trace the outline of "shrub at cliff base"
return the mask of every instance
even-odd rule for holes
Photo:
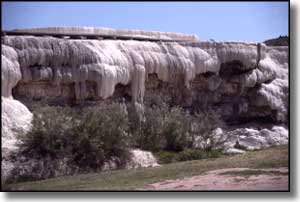
[[[144,120],[131,119],[130,127],[136,142],[136,146],[141,148],[141,149],[154,151],[155,152],[162,150],[173,151],[181,151],[185,148],[191,147],[192,141],[189,131],[189,124],[190,116],[179,107],[175,107],[170,109],[165,105],[149,107],[145,107]],[[134,120],[135,122],[131,121]]]
[[[149,107],[145,107],[145,111],[142,119],[128,107],[129,114],[125,105],[114,103],[114,104],[92,107],[78,108],[46,106],[33,107],[34,113],[33,126],[30,132],[23,139],[21,147],[22,154],[28,158],[39,159],[44,159],[48,158],[53,159],[68,158],[68,165],[74,165],[80,168],[82,171],[97,170],[102,168],[105,162],[114,161],[120,169],[130,159],[129,148],[138,148],[155,152],[162,163],[215,157],[217,155],[212,155],[215,145],[213,141],[207,141],[211,136],[211,130],[215,129],[218,117],[210,111],[192,115],[185,111],[179,107],[170,108],[166,105]],[[195,141],[209,142],[211,143],[195,149]]]
[[[100,108],[89,108],[82,110],[74,109],[63,107],[43,107],[34,112],[33,126],[32,129],[24,139],[21,146],[24,155],[30,158],[41,159],[48,157],[55,159],[65,157],[69,158],[69,163],[78,166],[82,169],[99,169],[107,161],[113,159],[119,159],[118,163],[121,167],[129,157],[127,137],[127,116],[122,111],[119,105],[115,104]]]

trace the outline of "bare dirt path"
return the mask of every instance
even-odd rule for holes
[[[243,168],[232,168],[230,169],[222,169],[210,171],[202,175],[186,178],[173,180],[169,180],[155,183],[149,185],[144,188],[147,190],[288,190],[288,168],[257,169]]]

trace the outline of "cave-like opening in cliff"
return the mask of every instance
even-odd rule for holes
[[[130,84],[126,85],[119,83],[115,86],[115,87],[113,95],[111,96],[113,101],[114,100],[120,102],[125,102],[127,103],[132,101],[131,89],[131,85]]]
[[[16,91],[18,90],[16,90],[17,86],[16,85],[13,89],[12,87],[12,97],[15,99],[17,99],[18,95]]]
[[[276,121],[272,115],[268,115],[264,116],[256,116],[250,117],[242,116],[234,117],[224,118],[225,123],[229,126],[241,126],[247,124],[251,124],[253,125],[254,123],[266,125],[272,125],[276,124]]]
[[[214,72],[206,72],[201,74],[204,78],[208,78],[214,75],[216,75],[216,73]]]
[[[234,60],[229,62],[223,63],[221,64],[219,72],[219,76],[224,79],[227,79],[235,75],[245,74],[246,73],[252,71],[252,69],[247,69],[247,70],[243,68],[243,64],[244,65],[241,61],[237,60]]]

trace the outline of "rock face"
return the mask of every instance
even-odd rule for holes
[[[274,145],[288,143],[288,97],[289,90],[288,73],[289,69],[288,58],[288,46],[272,47],[261,43],[199,41],[196,36],[171,33],[151,32],[87,28],[42,28],[40,29],[18,30],[27,32],[90,33],[101,33],[138,36],[150,36],[154,38],[167,39],[186,40],[186,42],[154,42],[127,40],[84,40],[60,39],[52,37],[18,36],[2,36],[2,129],[2,139],[4,147],[9,147],[8,139],[13,137],[13,131],[21,121],[24,127],[30,124],[31,114],[24,105],[13,99],[17,99],[26,105],[37,100],[43,100],[50,103],[68,105],[89,102],[101,103],[108,100],[117,101],[124,99],[135,106],[137,110],[142,112],[144,105],[158,104],[164,102],[171,106],[179,105],[190,111],[200,108],[211,108],[220,114],[222,119],[227,124],[223,131],[232,139],[229,144],[233,147],[236,141],[251,149]],[[14,110],[9,110],[12,103],[16,106]],[[244,124],[250,125],[244,128]]]
[[[97,100],[111,98],[117,87],[128,86],[130,92],[125,92],[133,102],[143,103],[145,95],[145,86],[150,75],[154,75],[160,82],[175,86],[179,84],[185,94],[190,94],[190,96],[181,94],[178,98],[182,98],[177,104],[193,105],[189,102],[206,101],[210,104],[220,103],[225,104],[228,97],[235,99],[239,114],[248,114],[254,116],[266,116],[266,113],[279,121],[286,121],[287,114],[288,74],[288,47],[271,48],[261,44],[234,42],[196,42],[183,44],[173,43],[163,43],[105,40],[101,41],[93,40],[65,40],[46,37],[32,37],[6,36],[3,40],[4,54],[9,51],[15,51],[18,58],[18,64],[14,58],[1,57],[8,61],[3,70],[5,76],[2,80],[4,96],[10,96],[13,86],[19,83],[14,90],[17,97],[25,97],[35,99],[46,99],[58,102],[79,101],[87,99]],[[256,111],[265,107],[269,109]],[[194,96],[202,96],[198,98]]]

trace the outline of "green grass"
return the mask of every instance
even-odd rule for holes
[[[174,163],[174,162],[187,161],[205,159],[212,158],[216,158],[224,155],[222,150],[203,151],[198,149],[186,149],[180,152],[168,151],[162,151],[155,153],[154,154],[157,159],[159,164]]]
[[[226,168],[235,168],[239,167],[250,168],[263,168],[288,167],[288,145],[281,145],[283,146],[274,147],[269,149],[258,151],[254,151],[232,156],[225,156],[217,158],[172,163],[153,168],[145,168],[129,170],[124,170],[108,171],[97,173],[83,174],[74,176],[60,177],[39,181],[21,183],[9,184],[3,186],[3,190],[127,190],[140,189],[151,183],[171,179],[187,177],[195,175],[199,175],[211,170]]]
[[[260,175],[287,175],[290,173],[288,172],[273,171],[257,170],[243,170],[241,171],[229,171],[222,173],[219,174],[222,175],[239,175],[243,176]]]

